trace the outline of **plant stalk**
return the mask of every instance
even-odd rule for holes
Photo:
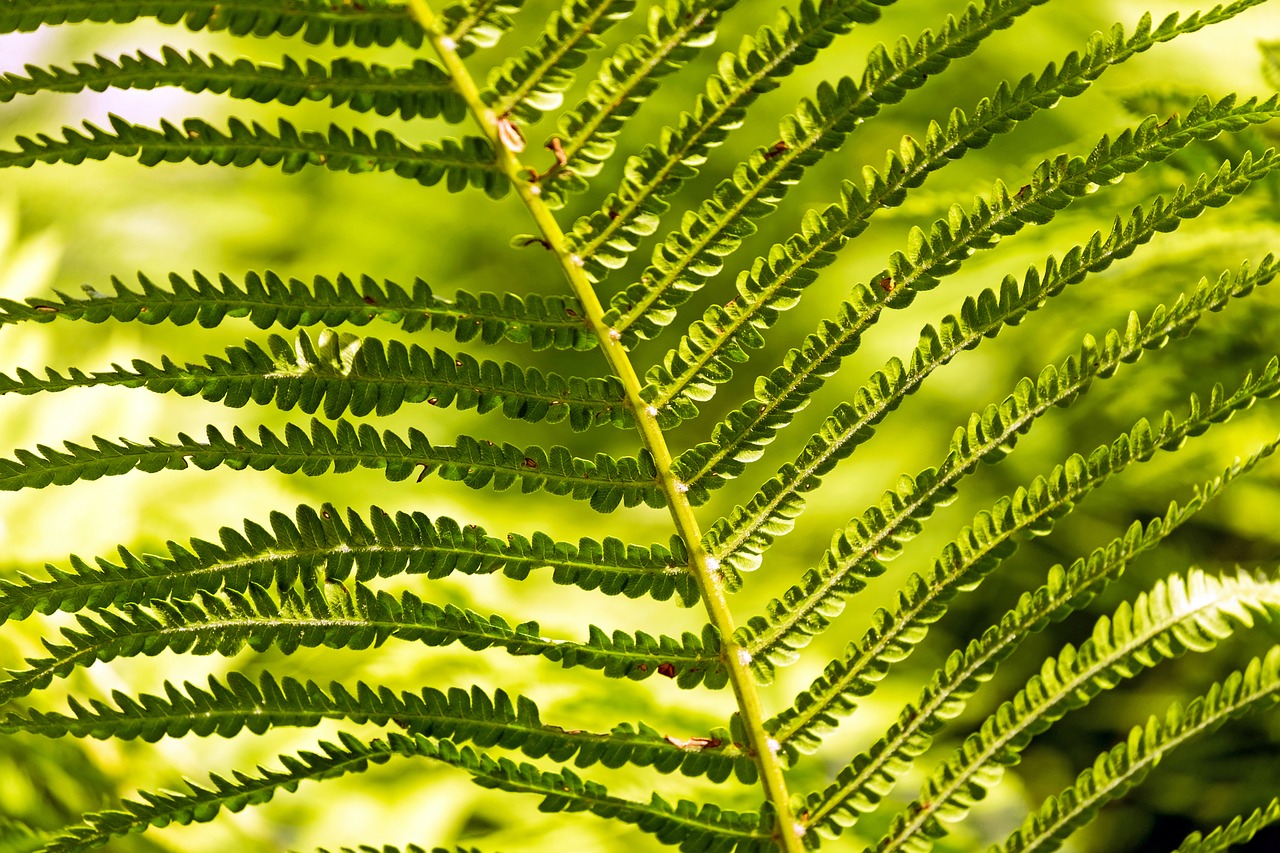
[[[673,469],[673,457],[657,421],[657,410],[642,400],[640,379],[625,349],[621,346],[619,331],[606,327],[603,306],[584,272],[581,259],[570,251],[562,228],[540,196],[540,186],[529,178],[530,172],[507,143],[511,130],[503,125],[510,120],[497,115],[482,101],[477,84],[458,55],[453,40],[436,30],[437,19],[425,0],[409,0],[409,5],[476,122],[494,149],[496,161],[527,209],[584,310],[589,328],[597,337],[602,352],[612,371],[621,381],[644,447],[652,456],[675,528],[686,544],[692,569],[710,620],[721,639],[720,655],[725,665],[749,742],[746,746],[755,757],[766,799],[775,816],[774,839],[784,853],[803,853],[804,826],[792,816],[786,782],[777,752],[777,744],[765,730],[763,704],[749,666],[751,653],[733,639],[735,625],[724,590],[718,562],[702,546],[702,532],[686,493],[688,488],[678,480]]]

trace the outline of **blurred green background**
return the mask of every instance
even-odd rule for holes
[[[563,281],[543,252],[507,248],[509,238],[532,227],[514,196],[495,204],[476,192],[453,196],[384,174],[357,175],[165,165],[151,170],[122,158],[75,168],[42,166],[0,175],[0,296],[11,298],[109,286],[111,276],[267,271],[301,277],[365,274],[407,285],[419,276],[445,297],[455,289],[558,293]],[[1084,333],[1098,334],[1223,272],[1280,247],[1280,210],[1274,185],[1211,212],[1059,298],[1055,306],[958,359],[886,421],[878,436],[830,476],[811,508],[734,601],[743,621],[814,563],[832,534],[902,475],[941,462],[954,426],[1040,368],[1077,351]],[[568,500],[473,491],[436,480],[388,484],[377,471],[311,478],[222,470],[136,474],[35,493],[0,494],[0,565],[9,574],[129,547],[151,551],[302,504],[423,511],[504,532],[667,542],[665,513],[632,509],[604,519]],[[1280,8],[1274,2],[1113,69],[1083,98],[1067,101],[936,174],[900,208],[886,212],[830,267],[728,387],[671,437],[677,451],[705,439],[712,422],[741,403],[752,382],[904,244],[911,226],[926,226],[1001,180],[1016,189],[1040,160],[1063,152],[1084,155],[1103,133],[1116,134],[1149,112],[1185,111],[1188,95],[1269,95],[1257,40],[1280,39]],[[110,850],[308,849],[346,844],[475,842],[487,850],[629,851],[656,848],[652,839],[581,815],[540,815],[533,800],[479,790],[456,772],[399,761],[197,827],[160,829]],[[1075,452],[1083,452],[1221,380],[1231,384],[1274,354],[1280,323],[1272,287],[1204,322],[1196,335],[1098,385],[1077,405],[1044,418],[1002,466],[981,469],[908,550],[765,695],[779,709],[852,639],[910,571],[919,571],[974,513]],[[566,678],[555,665],[499,655],[393,645],[363,655],[318,651],[209,660],[169,655],[90,668],[39,696],[40,708],[64,709],[64,697],[145,691],[230,670],[387,684],[395,689],[479,685],[533,696],[548,722],[601,730],[622,721],[659,720],[671,731],[701,731],[724,720],[725,696],[678,692],[674,685]],[[875,738],[947,653],[984,628],[1055,565],[1085,555],[1138,519],[1148,519],[1280,429],[1274,406],[1264,405],[1173,457],[1140,467],[1085,503],[1050,536],[1029,542],[974,596],[963,596],[925,644],[830,740],[827,756],[851,755]],[[729,298],[734,274],[795,230],[804,212],[836,201],[839,182],[883,163],[885,150],[1011,82],[1083,47],[1092,31],[1195,7],[1188,4],[1052,0],[856,132],[846,149],[814,168],[686,314]],[[824,416],[891,355],[908,355],[920,330],[977,292],[1067,249],[1151,197],[1244,150],[1272,145],[1268,129],[1218,141],[1097,193],[1043,228],[1031,229],[972,261],[942,287],[884,319],[844,369],[735,487],[721,491],[701,515],[707,526],[796,453]],[[221,741],[188,739],[151,744],[0,740],[0,814],[51,829],[140,788],[171,787],[312,746],[337,726]],[[1280,790],[1280,719],[1252,718],[1173,756],[1125,805],[1107,810],[1070,850],[1170,850],[1184,834],[1260,805]],[[1149,713],[1186,699],[1280,638],[1265,625],[1214,653],[1162,667],[1109,694],[1036,740],[1022,764],[947,844],[959,851],[1002,836]],[[1275,566],[1280,545],[1280,466],[1265,464],[1154,555],[1143,559],[1083,615],[1030,640],[950,731],[964,734],[1060,645],[1086,637],[1094,618],[1167,574],[1189,567]],[[137,439],[306,419],[115,388],[0,401],[4,451],[100,435]],[[241,39],[141,23],[120,27],[81,24],[0,37],[0,73],[171,46],[268,61],[350,55],[395,66],[411,59],[410,50],[317,48],[286,39]],[[541,622],[548,632],[580,637],[587,623],[654,633],[698,629],[701,610],[600,597],[535,578],[521,584],[501,578],[407,582],[430,600]],[[193,360],[262,333],[240,320],[215,329],[66,324],[0,329],[0,370],[105,366],[133,358]],[[675,215],[692,206],[754,148],[777,138],[777,121],[822,80],[860,74],[868,49],[939,26],[963,4],[916,0],[888,8],[881,23],[856,30],[765,98],[674,204]],[[280,109],[166,89],[31,97],[0,105],[3,139],[121,115],[135,122],[236,116],[272,125]],[[402,430],[414,425],[444,443],[458,433],[633,454],[631,436],[603,428],[576,437],[556,428],[414,406],[379,424]],[[720,52],[774,17],[771,3],[744,0],[728,18],[715,47],[661,88],[622,135],[621,151],[637,150],[691,104]],[[409,124],[306,103],[286,111],[295,127],[390,127],[410,142],[458,132],[432,121]],[[706,797],[684,777],[654,779],[642,771],[590,771],[622,796]],[[14,667],[65,620],[50,616],[0,634],[0,665]],[[602,372],[599,356],[469,349],[474,354],[567,372]],[[534,1],[498,50],[469,60],[476,76],[541,28],[552,6]],[[621,175],[618,157],[560,219],[593,209]],[[793,790],[808,791],[843,762],[798,768]],[[640,364],[656,363],[685,320],[636,352]],[[723,806],[751,808],[753,793],[730,786],[714,796]],[[610,34],[610,44],[640,31],[641,16]],[[454,341],[422,332],[413,340],[450,350]],[[551,126],[530,129],[532,161]],[[919,777],[913,774],[894,794],[909,801]],[[628,282],[624,272],[605,284],[605,295]]]

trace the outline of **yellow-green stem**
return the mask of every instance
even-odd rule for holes
[[[643,444],[652,456],[676,530],[688,546],[690,561],[710,621],[721,637],[721,653],[749,742],[746,746],[754,753],[765,795],[776,816],[775,835],[779,848],[787,853],[802,853],[802,827],[791,813],[785,777],[777,755],[777,745],[766,732],[760,695],[751,673],[749,652],[733,640],[734,622],[726,599],[718,564],[702,546],[702,532],[686,495],[687,488],[675,477],[672,455],[656,419],[657,411],[642,401],[640,380],[616,332],[604,325],[604,308],[584,272],[581,260],[571,253],[561,227],[539,195],[539,186],[528,179],[530,171],[507,145],[501,127],[502,118],[484,105],[479,90],[448,37],[437,31],[435,15],[424,0],[409,0],[409,5],[472,114],[493,147],[498,164],[525,205],[551,251],[555,255],[572,290],[581,303],[590,326],[611,369],[622,382]]]

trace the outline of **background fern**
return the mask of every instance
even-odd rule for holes
[[[291,4],[0,0],[0,99],[7,121],[0,166],[17,196],[1,224],[0,395],[5,396],[3,633],[2,758],[0,849],[468,849],[1005,849],[1220,849],[1264,841],[1276,812],[1272,706],[1280,681],[1274,517],[1280,383],[1274,314],[1277,84],[1274,4],[1253,0],[1143,15],[1097,3],[808,0],[781,10],[727,0],[624,1]]]

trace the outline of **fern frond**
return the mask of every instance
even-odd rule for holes
[[[535,45],[524,49],[490,72],[487,90],[480,95],[499,118],[535,123],[544,112],[558,108],[563,101],[563,93],[574,81],[573,70],[586,63],[588,52],[604,46],[598,37],[634,10],[636,0],[564,0],[560,10],[552,15],[543,34]]]
[[[230,779],[211,773],[209,788],[187,781],[190,793],[138,791],[143,802],[124,799],[119,810],[108,810],[86,814],[81,824],[67,828],[44,849],[49,853],[69,853],[99,846],[115,838],[142,831],[151,826],[182,825],[213,820],[223,810],[234,812],[270,801],[279,791],[293,793],[302,781],[317,781],[365,771],[372,764],[384,764],[393,756],[435,757],[442,749],[457,757],[458,750],[450,744],[435,745],[423,737],[413,738],[393,733],[386,738],[365,742],[350,734],[338,733],[339,744],[323,741],[318,744],[319,752],[304,751],[295,755],[279,755],[283,771],[258,766],[256,775],[234,770]]]
[[[665,8],[655,5],[651,9],[647,31],[621,47],[605,62],[587,94],[573,110],[560,116],[557,121],[558,135],[547,144],[550,149],[559,146],[556,165],[541,176],[542,197],[549,207],[559,207],[567,193],[586,191],[586,178],[597,174],[616,149],[615,138],[625,123],[656,88],[660,79],[674,73],[714,40],[716,27],[722,14],[738,0],[676,0]]]
[[[1106,583],[1119,576],[1137,556],[1153,549],[1221,493],[1230,484],[1280,448],[1279,440],[1269,443],[1201,487],[1185,506],[1171,505],[1164,516],[1143,525],[1136,521],[1126,533],[1064,569],[1060,564],[1049,571],[1047,583],[1031,593],[1024,593],[1017,605],[961,651],[954,651],[943,666],[932,675],[917,701],[906,706],[888,732],[867,751],[854,758],[825,790],[807,796],[808,825],[820,834],[838,835],[843,827],[852,826],[860,814],[871,811],[907,768],[932,745],[936,732],[961,713],[977,690],[993,676],[996,669],[1031,634],[1085,606]]]
[[[1033,269],[1026,277],[1021,295],[1008,279],[998,303],[990,290],[963,305],[960,320],[951,315],[942,322],[945,337],[927,325],[907,365],[894,357],[853,395],[854,404],[840,404],[792,464],[786,465],[743,507],[738,507],[709,530],[705,540],[712,554],[736,570],[753,570],[775,538],[788,532],[806,504],[804,494],[820,486],[820,477],[873,435],[875,426],[934,370],[1045,299],[1131,252],[1134,245],[1204,209],[1203,199],[1230,195],[1212,192],[1178,193],[1167,208],[1159,198],[1149,218],[1140,211],[1128,224],[1117,223],[1105,242],[1097,233],[1087,246],[1075,248],[1060,265],[1049,259],[1043,279]],[[1048,367],[1034,380],[1025,377],[1005,403],[969,420],[1004,418],[1004,427],[995,443],[974,442],[967,457],[955,444],[942,466],[905,479],[843,537],[835,539],[817,574],[806,579],[807,592],[793,587],[786,598],[805,603],[795,609],[797,619],[809,619],[807,610],[817,598],[838,606],[828,595],[846,581],[842,575],[830,573],[837,564],[833,554],[842,554],[844,565],[858,564],[877,551],[893,556],[932,510],[953,496],[955,484],[974,470],[977,460],[996,461],[1012,449],[1018,434],[1053,407],[1070,405],[1097,377],[1108,378],[1122,365],[1191,332],[1207,312],[1222,310],[1232,299],[1241,298],[1273,280],[1280,270],[1269,256],[1252,272],[1247,265],[1233,276],[1224,273],[1213,287],[1202,281],[1190,299],[1180,298],[1170,309],[1160,305],[1145,324],[1132,315],[1124,332],[1111,330],[1104,336],[1101,355],[1092,336],[1085,339],[1080,354],[1057,368]],[[1267,171],[1280,167],[1279,155],[1268,158]],[[1197,187],[1232,184],[1227,180]],[[858,581],[848,592],[862,587]]]
[[[1091,636],[1078,650],[1068,644],[1057,658],[1047,662],[1014,699],[1003,704],[924,785],[919,799],[895,818],[888,833],[875,848],[878,853],[903,849],[926,850],[948,832],[942,820],[958,820],[1001,776],[1005,767],[1015,764],[1033,736],[1104,691],[1140,671],[1190,651],[1209,651],[1238,627],[1252,625],[1256,617],[1267,617],[1280,603],[1280,584],[1272,580],[1255,578],[1243,572],[1218,578],[1194,570],[1185,577],[1173,576],[1137,598],[1131,607],[1124,602],[1112,617],[1099,620]]]
[[[686,632],[678,639],[617,631],[611,635],[592,625],[586,643],[542,637],[536,621],[511,626],[499,616],[484,616],[449,605],[443,609],[406,592],[398,598],[357,583],[351,592],[339,584],[312,585],[299,594],[283,590],[278,600],[261,586],[251,584],[244,593],[227,590],[217,595],[201,592],[192,600],[154,601],[147,607],[128,605],[122,614],[105,611],[93,617],[77,615],[78,628],[62,628],[65,645],[44,641],[52,657],[27,659],[28,669],[9,672],[10,678],[0,683],[0,703],[20,698],[81,667],[121,657],[152,656],[163,652],[231,655],[246,647],[259,651],[274,647],[285,653],[316,647],[363,649],[378,646],[390,638],[432,646],[460,643],[471,651],[495,647],[516,655],[538,655],[565,666],[601,670],[608,677],[641,680],[661,671],[685,690],[703,684],[714,690],[724,686],[728,677],[717,656],[720,641],[713,628],[706,626],[701,636]]]
[[[710,399],[718,386],[732,378],[732,364],[746,362],[749,350],[765,346],[764,333],[775,324],[780,314],[796,305],[807,287],[849,241],[863,231],[876,211],[901,201],[892,196],[917,178],[911,171],[879,187],[869,182],[861,198],[846,185],[840,202],[829,206],[822,214],[808,211],[798,232],[785,243],[777,244],[738,276],[735,296],[725,306],[710,305],[676,345],[646,375],[645,399],[662,413],[666,424],[697,415],[695,402]],[[904,308],[918,292],[936,288],[942,277],[953,273],[976,251],[993,248],[1001,238],[1018,232],[1026,224],[1047,222],[1054,212],[1096,189],[1099,183],[1068,175],[1068,166],[1083,167],[1111,181],[1145,164],[1125,158],[1118,173],[1111,164],[1069,159],[1064,155],[1039,166],[1028,183],[1013,196],[998,182],[989,200],[978,198],[971,215],[954,206],[947,219],[936,222],[928,234],[913,228],[906,253],[894,252],[889,267],[874,276],[870,283],[886,293],[909,294],[882,300]],[[1162,141],[1162,147],[1182,147],[1197,139],[1198,134],[1181,124]],[[1090,66],[1100,73],[1112,53],[1099,50]],[[1000,113],[985,126],[969,127],[968,135],[1002,125]],[[1137,133],[1156,129],[1156,121],[1148,120]],[[1139,35],[1124,44],[1149,41]],[[1123,135],[1115,144],[1124,146],[1127,141]],[[872,310],[867,325],[879,316]],[[1020,88],[1032,92],[1026,79]],[[1113,146],[1105,137],[1100,147]],[[1044,77],[1033,88],[1039,92]],[[1170,152],[1159,151],[1159,160]],[[1210,106],[1203,100],[1196,108]]]
[[[853,710],[856,697],[870,692],[893,664],[907,657],[945,610],[945,605],[962,589],[972,589],[1017,548],[1015,535],[1043,535],[1078,501],[1131,464],[1148,461],[1159,451],[1179,448],[1189,436],[1199,435],[1260,399],[1280,393],[1280,361],[1273,359],[1258,380],[1250,375],[1234,393],[1227,395],[1216,385],[1207,405],[1192,395],[1189,416],[1180,421],[1167,411],[1158,430],[1144,419],[1110,445],[1099,446],[1088,458],[1075,454],[1046,477],[1037,477],[1028,488],[1019,487],[1011,498],[1003,498],[989,511],[983,511],[935,560],[926,578],[914,573],[901,593],[895,614],[880,609],[860,644],[851,644],[842,658],[833,661],[792,706],[769,722],[770,729],[783,744],[796,739],[794,749],[810,751],[819,743],[819,733],[838,724],[834,714]],[[770,667],[764,663],[757,665],[767,675]],[[956,440],[964,445],[968,440],[959,433]]]
[[[728,742],[728,732],[683,740],[664,736],[648,725],[621,724],[608,733],[569,730],[543,723],[537,706],[526,696],[511,697],[500,689],[491,696],[478,688],[449,690],[447,694],[429,687],[418,693],[396,692],[358,682],[354,692],[334,681],[325,689],[313,681],[279,680],[264,672],[256,684],[234,671],[222,683],[210,675],[207,690],[187,683],[180,689],[166,682],[164,697],[145,694],[135,698],[114,690],[111,704],[92,699],[87,707],[71,698],[71,716],[38,711],[7,715],[0,723],[0,733],[24,732],[47,737],[139,738],[149,742],[188,735],[232,737],[245,729],[257,734],[277,726],[315,726],[322,718],[400,727],[410,734],[519,750],[531,758],[546,757],[583,768],[599,763],[611,768],[629,764],[723,781],[735,773],[749,782],[755,780],[753,760]]]
[[[237,425],[229,439],[210,425],[205,443],[181,433],[175,443],[154,439],[145,444],[123,439],[115,443],[95,436],[93,448],[68,442],[64,452],[41,445],[36,451],[18,450],[14,459],[0,459],[0,492],[43,487],[139,471],[182,470],[193,464],[204,471],[221,466],[317,475],[329,472],[344,473],[359,467],[381,468],[389,481],[404,480],[421,466],[420,480],[430,473],[477,489],[486,487],[501,491],[518,484],[524,494],[539,490],[589,501],[593,508],[606,513],[621,504],[663,506],[666,499],[656,485],[656,472],[650,456],[614,458],[601,453],[591,461],[573,457],[564,446],[519,448],[460,436],[454,446],[433,446],[420,430],[410,429],[407,441],[391,431],[378,432],[367,423],[358,427],[341,419],[334,429],[313,418],[310,433],[291,423],[280,436],[261,426],[257,442]]]
[[[634,802],[609,795],[603,785],[580,778],[571,771],[545,772],[529,764],[517,764],[506,758],[497,760],[446,740],[433,741],[421,735],[410,737],[396,733],[367,742],[345,732],[338,734],[339,744],[320,742],[321,754],[306,751],[295,756],[280,756],[284,772],[259,767],[257,777],[235,771],[231,780],[213,774],[211,789],[188,783],[192,794],[139,793],[146,803],[124,800],[123,811],[106,811],[87,815],[83,824],[67,829],[48,851],[80,850],[155,825],[209,821],[224,808],[232,812],[270,800],[280,790],[292,792],[305,779],[319,780],[364,770],[396,756],[427,758],[464,770],[480,786],[543,796],[540,811],[588,811],[599,816],[635,824],[665,841],[687,839],[691,849],[735,849],[755,853],[766,849],[768,834],[760,814],[731,812],[709,804],[702,806],[683,800],[673,807],[655,794],[649,803]]]
[[[411,66],[394,68],[342,58],[325,65],[309,58],[304,66],[287,55],[280,66],[260,65],[242,57],[231,63],[215,54],[204,57],[190,51],[186,56],[166,45],[157,60],[142,52],[110,60],[96,54],[91,62],[75,63],[70,70],[55,66],[48,68],[26,65],[26,76],[11,73],[0,76],[0,104],[19,96],[47,92],[75,93],[87,90],[140,89],[174,86],[193,93],[210,92],[262,103],[276,102],[290,107],[304,100],[327,101],[334,107],[345,106],[357,112],[373,112],[385,116],[397,114],[403,119],[441,117],[456,124],[466,117],[466,105],[456,93],[448,76],[439,66],[424,59],[416,59]]]
[[[646,594],[662,601],[677,593],[687,606],[698,601],[697,585],[687,568],[688,556],[682,540],[673,536],[669,547],[629,545],[611,536],[599,542],[583,536],[576,544],[555,541],[544,534],[493,536],[477,525],[461,525],[449,517],[430,518],[421,512],[392,514],[373,506],[364,518],[351,509],[345,515],[328,503],[317,510],[302,504],[292,518],[280,512],[270,513],[269,528],[246,520],[243,531],[222,527],[217,543],[193,538],[188,546],[167,542],[169,556],[136,555],[121,546],[118,564],[99,556],[92,565],[73,555],[69,572],[48,564],[49,581],[20,575],[16,581],[0,579],[0,622],[25,618],[32,613],[72,612],[147,603],[154,599],[187,599],[201,592],[246,591],[251,584],[271,588],[292,588],[299,582],[341,582],[353,576],[358,582],[418,573],[437,580],[453,573],[488,574],[500,571],[512,579],[524,579],[535,569],[550,567],[554,582],[635,598]]]
[[[780,127],[781,142],[773,147],[758,149],[749,160],[739,164],[707,200],[654,250],[651,263],[634,284],[614,296],[603,321],[623,334],[624,342],[652,338],[675,317],[675,309],[723,269],[724,258],[738,248],[802,176],[804,170],[840,148],[855,127],[950,65],[951,61],[972,52],[985,37],[1006,26],[1043,0],[991,0],[980,14],[972,4],[959,22],[949,16],[940,36],[926,30],[913,49],[902,47],[901,62],[893,62],[881,46],[868,62],[872,69],[859,84],[847,77],[818,89],[814,100],[804,99]],[[971,147],[981,147],[996,133],[1007,131],[1032,110],[1014,100],[1009,109],[998,108],[944,142],[934,124],[924,151],[904,149],[904,159],[913,161],[899,181],[891,180],[885,196],[890,198],[919,183],[923,176]],[[1059,95],[1053,90],[1032,100],[1057,102]]]
[[[812,490],[821,482],[818,478],[873,435],[875,426],[907,396],[917,391],[927,377],[962,352],[1014,325],[1072,285],[1124,258],[1158,233],[1175,231],[1185,220],[1199,216],[1206,207],[1219,207],[1280,167],[1280,155],[1271,150],[1255,162],[1249,154],[1235,170],[1228,164],[1213,178],[1202,177],[1193,188],[1180,187],[1168,201],[1158,196],[1147,211],[1139,207],[1127,221],[1116,220],[1106,237],[1097,232],[1087,244],[1075,246],[1060,261],[1050,256],[1042,273],[1031,267],[1020,285],[1008,275],[997,293],[989,288],[965,300],[958,313],[945,316],[939,326],[925,325],[918,345],[907,360],[893,358],[852,396],[856,403],[840,405],[789,468],[772,477],[745,509],[736,510],[732,519],[747,535],[735,539],[732,547],[747,547],[753,556],[790,528],[791,518],[804,505],[796,483]],[[724,459],[728,451],[718,441],[692,449],[677,466],[704,459],[702,471],[690,477],[689,490],[695,503],[706,501],[710,490],[745,469],[745,459]],[[750,426],[732,415],[730,422],[746,427],[738,433],[758,454],[760,441],[788,423],[796,405],[789,403],[768,420],[758,411],[759,422]],[[828,326],[833,342],[844,337],[843,352],[790,388],[792,394],[820,386],[822,377],[835,371],[841,357],[856,345],[857,335],[837,332]],[[1240,297],[1275,276],[1269,256],[1253,276],[1243,271],[1230,290]],[[1221,293],[1205,302],[1209,310],[1221,310]],[[1197,319],[1203,308],[1177,305],[1174,310],[1188,310]],[[877,309],[859,312],[862,319],[875,318]],[[1202,285],[1193,300],[1209,297]],[[1219,291],[1227,285],[1225,275],[1218,283]],[[841,319],[854,319],[846,307]]]
[[[348,132],[333,124],[327,134],[311,131],[300,132],[281,118],[275,135],[256,122],[250,125],[232,117],[226,134],[200,119],[186,119],[180,128],[164,120],[158,130],[135,125],[115,116],[110,116],[111,132],[85,122],[85,134],[65,127],[61,141],[41,133],[37,138],[17,137],[18,151],[0,151],[0,168],[28,168],[37,163],[77,163],[119,155],[138,159],[143,166],[190,160],[194,163],[244,167],[256,164],[279,166],[288,174],[312,165],[353,173],[390,171],[429,187],[443,181],[451,193],[473,186],[498,199],[510,189],[506,176],[496,167],[488,141],[479,137],[466,137],[460,140],[446,139],[416,148],[402,142],[387,130],[378,130],[372,137],[357,128]]]
[[[691,113],[682,114],[678,127],[664,129],[663,140],[628,158],[622,185],[607,197],[600,211],[578,218],[567,237],[571,250],[584,261],[584,270],[593,280],[601,280],[610,269],[622,266],[639,239],[656,231],[659,217],[670,207],[664,198],[677,192],[704,161],[709,150],[722,144],[729,131],[741,124],[747,108],[761,94],[778,87],[778,81],[799,66],[808,64],[839,35],[849,32],[855,25],[872,23],[880,17],[880,7],[891,5],[896,0],[804,0],[796,14],[781,8],[776,25],[761,28],[754,38],[745,37],[736,53],[726,53],[719,62],[719,73],[711,78]]]
[[[701,805],[682,799],[673,806],[655,793],[647,804],[611,797],[602,785],[582,779],[567,768],[558,772],[545,772],[529,764],[518,765],[506,758],[494,761],[487,756],[469,757],[470,748],[460,750],[461,761],[443,753],[432,756],[471,772],[474,781],[482,786],[520,793],[531,793],[543,796],[539,809],[548,812],[586,810],[601,817],[633,824],[665,844],[679,844],[682,850],[731,850],[743,853],[766,853],[774,846],[770,834],[768,814],[732,812],[709,803]],[[450,746],[449,741],[442,741],[440,747]]]
[[[1236,845],[1248,842],[1259,830],[1280,820],[1280,798],[1273,798],[1267,805],[1256,810],[1249,815],[1235,818],[1229,825],[1219,827],[1203,837],[1200,832],[1192,832],[1174,853],[1223,853]]]
[[[696,849],[735,849],[754,852],[766,850],[768,834],[760,814],[730,812],[709,804],[702,806],[683,800],[673,807],[656,795],[648,804],[612,797],[602,785],[582,779],[571,771],[545,772],[529,764],[518,765],[506,758],[496,760],[446,740],[434,741],[422,736],[409,737],[395,733],[367,742],[345,732],[338,734],[339,743],[320,742],[320,751],[279,756],[283,771],[258,767],[257,776],[235,771],[230,779],[211,774],[211,788],[188,783],[191,794],[138,792],[144,802],[124,800],[121,809],[87,814],[83,823],[66,829],[45,848],[50,853],[66,853],[91,847],[154,826],[210,821],[223,810],[234,812],[269,801],[279,791],[293,792],[301,781],[326,779],[366,770],[370,764],[382,764],[396,756],[433,759],[465,771],[480,786],[543,796],[539,808],[544,811],[583,811],[634,824],[664,840],[690,839],[685,844],[700,845]]]
[[[597,338],[586,330],[581,306],[572,297],[458,292],[453,302],[436,296],[426,282],[416,278],[410,291],[391,281],[380,283],[365,275],[357,281],[341,274],[332,280],[317,275],[310,284],[295,278],[283,279],[274,273],[248,273],[241,284],[222,274],[216,282],[197,272],[190,282],[170,273],[167,290],[140,274],[138,291],[112,277],[112,294],[86,287],[87,297],[78,298],[56,291],[57,299],[28,298],[24,303],[0,298],[0,326],[20,322],[46,322],[68,319],[99,323],[109,320],[185,325],[195,322],[208,329],[217,326],[227,317],[245,317],[258,328],[353,324],[360,327],[376,319],[396,324],[408,333],[427,329],[451,332],[459,342],[477,340],[488,345],[503,340],[531,345],[536,351],[549,348],[587,350],[597,346]]]
[[[916,237],[911,255],[921,263],[915,271],[896,260],[894,269],[905,278],[900,288],[889,275],[856,287],[850,299],[797,349],[789,350],[782,364],[757,379],[756,395],[713,429],[712,440],[682,453],[676,463],[693,501],[705,501],[709,491],[723,486],[752,462],[840,366],[844,358],[857,348],[861,334],[878,320],[884,308],[901,308],[911,304],[917,289],[930,289],[966,249],[988,247],[1002,236],[1006,222],[1013,232],[1030,222],[1043,221],[1072,200],[1198,140],[1280,117],[1280,100],[1236,102],[1233,96],[1214,103],[1202,99],[1184,119],[1174,116],[1161,124],[1152,118],[1113,140],[1105,137],[1087,158],[1058,158],[1040,163],[1031,183],[1014,195],[998,183],[989,200],[979,198],[969,219],[955,218],[955,228],[936,226],[931,238]],[[1223,174],[1177,198],[1174,207],[1157,206],[1144,229],[1172,227],[1185,216],[1197,214],[1196,204],[1223,203],[1248,183],[1268,173],[1276,157],[1270,152],[1228,176]],[[876,208],[853,185],[845,185],[846,205],[823,214],[824,228],[809,245],[820,249],[827,236],[849,219],[867,215]],[[1016,304],[1016,284],[1006,279],[997,302]],[[697,413],[686,403],[665,415],[668,421]],[[670,386],[667,391],[691,396],[699,391],[688,374],[690,388]],[[662,385],[651,385],[645,395],[661,401]],[[1010,325],[1034,308],[1012,311]],[[1075,281],[1071,277],[1055,283],[1058,289]],[[738,331],[749,333],[750,324],[743,324]]]
[[[212,2],[193,0],[8,0],[0,13],[0,33],[30,32],[40,27],[87,21],[122,24],[149,17],[168,25],[183,23],[191,30],[225,31],[238,36],[297,36],[311,44],[331,43],[337,46],[389,46],[399,43],[416,48],[423,43],[422,31],[403,3],[369,0],[359,3],[333,3],[328,0],[295,0],[287,4],[257,0],[219,0]]]
[[[524,0],[466,0],[466,2],[456,2],[443,9],[440,14],[440,29],[455,43],[455,50],[460,57],[466,57],[476,49],[492,47],[515,24],[511,17],[523,7]]]
[[[1214,731],[1230,719],[1266,710],[1280,701],[1280,648],[1273,647],[1264,659],[1253,658],[1243,672],[1237,671],[1183,708],[1175,704],[1162,719],[1152,716],[1145,725],[1132,728],[1127,740],[1097,758],[1092,767],[1082,772],[1072,787],[1048,799],[1003,844],[992,848],[992,853],[1025,853],[1058,849],[1066,837],[1093,818],[1101,806],[1120,797],[1139,784],[1164,756],[1194,737]],[[1184,844],[1179,850],[1223,850],[1252,836],[1261,827],[1280,818],[1280,805],[1274,800],[1270,808],[1256,811],[1246,822],[1238,819],[1212,839],[1197,840],[1189,848]]]
[[[15,379],[0,373],[0,394],[32,394],[98,386],[141,387],[159,393],[174,392],[236,407],[274,403],[280,410],[300,409],[310,415],[323,407],[325,417],[387,415],[409,402],[485,412],[498,410],[508,417],[531,422],[567,422],[577,432],[597,425],[632,426],[620,381],[614,377],[600,378],[566,377],[488,360],[482,362],[465,353],[456,354],[333,332],[325,328],[314,343],[304,331],[293,342],[272,334],[264,347],[251,340],[242,347],[228,347],[225,358],[206,357],[206,363],[181,366],[165,357],[158,366],[136,358],[128,369],[115,364],[111,370],[88,373],[72,367],[65,376],[49,368],[42,379],[24,368],[15,371]]]

